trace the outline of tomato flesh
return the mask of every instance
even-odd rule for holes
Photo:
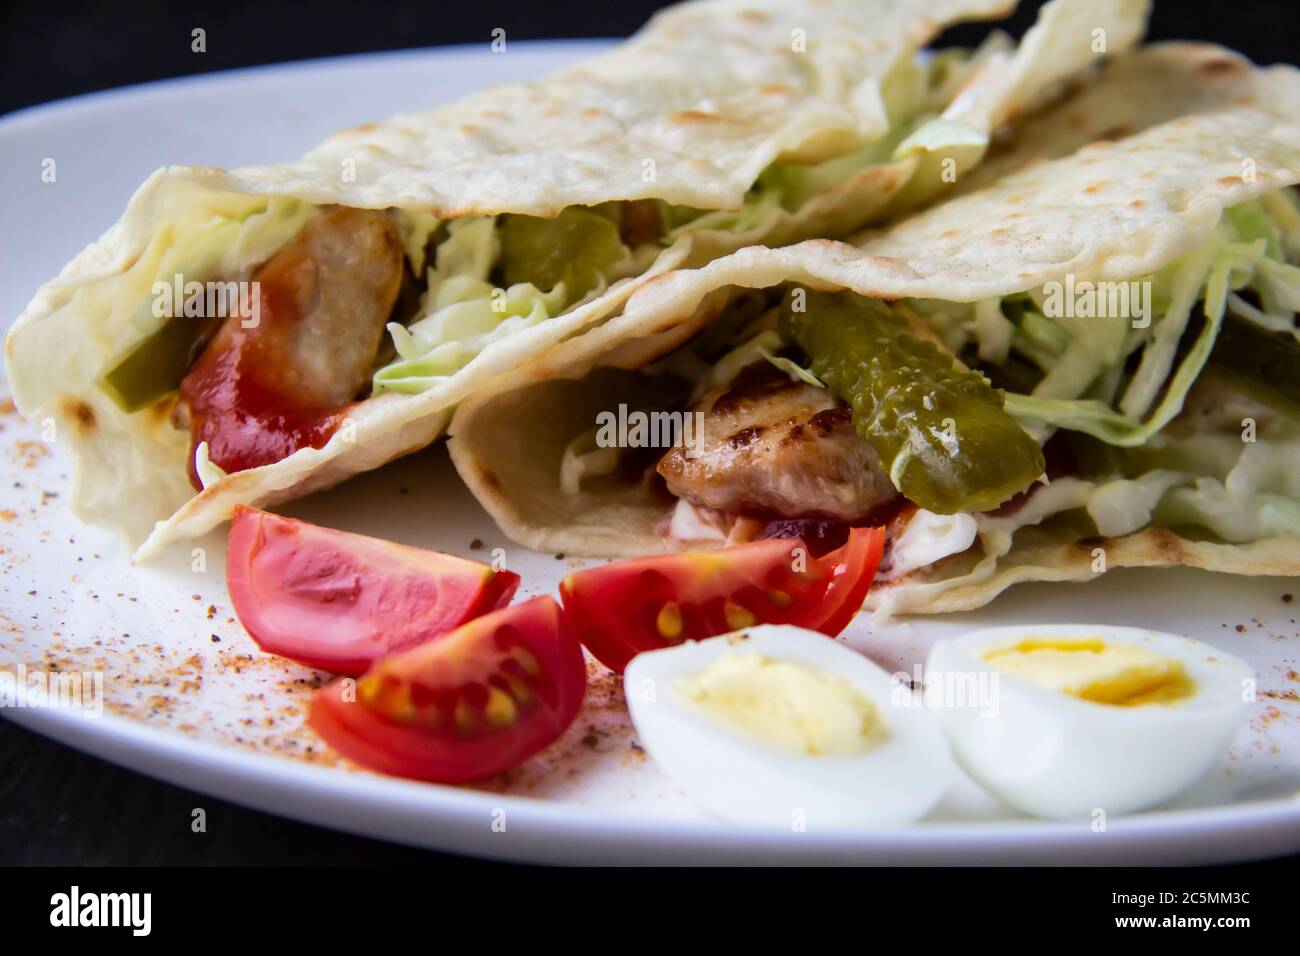
[[[384,773],[441,783],[459,783],[482,779],[513,768],[558,738],[576,717],[586,689],[586,667],[582,652],[554,598],[542,597],[485,615],[436,640],[381,661],[357,681],[339,680],[317,692],[308,723],[335,750],[356,763]]]
[[[562,601],[581,642],[603,663],[619,674],[637,653],[721,634],[762,623],[791,624],[838,634],[861,606],[879,560],[878,547],[872,562],[870,541],[883,542],[883,529],[852,529],[844,547],[822,558],[812,557],[802,539],[765,539],[721,550],[651,557],[610,564],[570,574],[561,585]]]
[[[466,559],[321,527],[240,505],[233,516],[228,548],[227,581],[236,616],[262,650],[338,674],[359,675],[378,659],[423,643],[508,603],[520,582],[518,575]]]
[[[822,600],[823,619],[807,626],[830,636],[835,636],[844,630],[862,607],[875,577],[883,552],[885,528],[851,528],[845,542],[840,548],[823,556],[820,560],[831,568],[831,581]]]

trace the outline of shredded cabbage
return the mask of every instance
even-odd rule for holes
[[[235,276],[267,259],[296,236],[306,224],[320,212],[319,207],[288,197],[271,197],[264,208],[243,218],[237,231],[221,253],[219,276]],[[202,238],[198,241],[213,248],[212,252],[222,247],[225,234],[219,225],[208,237]],[[216,275],[200,275],[198,269],[192,277],[200,281],[204,281]],[[186,272],[186,280],[191,278]]]
[[[556,219],[520,221],[527,217],[471,217],[451,221],[437,247],[417,318],[408,325],[388,324],[397,358],[376,371],[372,380],[373,392],[419,393],[433,387],[469,364],[487,346],[543,322],[604,293],[612,281],[644,268],[659,244],[650,242],[633,251],[622,244],[616,229],[599,211],[572,206]],[[522,277],[536,271],[550,288],[541,288],[532,281],[517,281],[503,288],[492,281],[493,274],[511,276]],[[425,242],[441,224],[432,219],[414,223]],[[510,257],[508,251],[512,237],[531,255]],[[582,252],[575,258],[566,254],[576,240]],[[604,227],[591,238],[591,223]],[[585,235],[594,241],[582,244]]]
[[[727,353],[713,365],[708,375],[708,388],[717,388],[731,381],[745,368],[760,360],[765,360],[791,377],[819,388],[825,388],[824,383],[810,370],[787,358],[775,354],[785,346],[779,332],[770,328],[760,332]]]
[[[1300,537],[1300,501],[1293,497],[1268,493],[1245,499],[1232,495],[1219,481],[1203,476],[1190,487],[1175,488],[1164,497],[1157,512],[1157,519],[1165,526],[1175,527],[1192,525],[1205,528],[1227,542],[1245,542],[1273,536]]]
[[[1281,243],[1286,257],[1292,260],[1300,259],[1300,203],[1291,189],[1283,189],[1260,196],[1257,201],[1277,227]]]
[[[1229,278],[1233,270],[1258,260],[1264,253],[1263,241],[1248,244],[1231,242],[1209,247],[1210,261],[1205,249],[1195,250],[1181,266],[1176,280],[1173,303],[1149,344],[1117,412],[1107,403],[1096,399],[1072,399],[1040,394],[1026,395],[1007,393],[1005,408],[1023,422],[1081,431],[1114,445],[1130,447],[1146,442],[1181,411],[1186,394],[1208,360],[1223,319],[1227,301]],[[1192,302],[1203,295],[1205,321],[1201,331],[1172,377],[1167,377],[1181,333],[1185,329]],[[1165,393],[1152,414],[1144,422],[1140,417],[1162,387]],[[1179,335],[1161,338],[1160,330],[1169,322]]]
[[[229,475],[226,471],[210,460],[208,443],[202,440],[195,448],[195,472],[199,479],[201,486],[206,489]]]
[[[394,211],[394,218],[406,256],[410,263],[412,273],[418,277],[424,272],[427,246],[431,236],[436,232],[442,221],[429,212],[403,210],[399,209]]]
[[[560,469],[560,487],[565,494],[572,497],[579,496],[582,482],[588,478],[611,474],[617,470],[622,452],[619,447],[600,447],[597,442],[598,428],[592,428],[570,440],[563,452]]]
[[[994,364],[1005,362],[1009,356],[1015,328],[1002,312],[1000,300],[988,299],[975,303],[973,323],[978,343],[978,353],[981,360]]]
[[[406,327],[394,322],[387,325],[399,358],[378,370],[373,377],[373,392],[419,393],[445,380],[471,361],[486,345],[536,325],[561,312],[568,302],[563,281],[546,293],[529,283],[519,283],[503,289],[487,281],[501,251],[493,216],[456,220],[449,225],[447,238],[437,246],[420,319]]]
[[[1156,456],[1178,463],[1178,468],[1153,468],[1131,477],[1115,476],[1091,481],[1076,477],[1061,478],[1038,490],[1021,508],[1008,514],[975,515],[985,554],[992,557],[1007,553],[1016,530],[1062,515],[1081,512],[1091,520],[1098,534],[1113,537],[1131,534],[1153,524],[1195,536],[1210,535],[1225,542],[1242,543],[1273,536],[1300,537],[1300,475],[1292,468],[1300,429],[1294,422],[1274,418],[1264,430],[1273,432],[1252,443],[1243,443],[1238,434],[1220,444],[1232,460],[1226,466],[1213,454],[1207,455],[1203,420],[1175,438],[1162,434],[1163,447]],[[1226,417],[1231,402],[1225,402],[1218,417]]]
[[[990,141],[986,133],[963,122],[935,114],[950,102],[960,85],[986,61],[1009,44],[1005,36],[998,36],[975,52],[948,50],[934,55],[928,65],[913,56],[900,58],[881,82],[881,95],[890,127],[885,135],[847,154],[812,164],[782,161],[768,165],[751,188],[739,210],[709,212],[672,208],[667,217],[673,225],[665,237],[669,243],[686,231],[714,230],[739,233],[770,232],[781,219],[797,212],[811,198],[843,184],[859,171],[878,165],[916,160],[910,176],[889,207],[891,213],[916,205],[932,197],[982,158]],[[956,164],[950,171],[941,165],[950,158]]]
[[[1148,327],[1124,317],[1045,315],[1046,295],[1042,290],[968,305],[956,320],[975,343],[981,360],[997,366],[1016,355],[1037,369],[1038,379],[1030,388],[1008,392],[1005,407],[1042,439],[1057,427],[1084,432],[1112,445],[1130,447],[1143,444],[1180,412],[1187,392],[1207,362],[1227,310],[1273,331],[1295,331],[1294,313],[1300,305],[1300,270],[1282,259],[1300,236],[1300,215],[1288,190],[1226,210],[1214,237],[1154,275],[1133,281],[1147,284],[1149,306],[1160,317]],[[1204,324],[1179,361],[1179,350],[1197,301],[1203,301]],[[1264,304],[1258,308],[1237,293],[1249,286]],[[1135,372],[1126,377],[1123,363],[1136,352],[1141,352]],[[917,310],[934,315],[936,306],[917,304]]]
[[[783,371],[792,378],[797,379],[818,388],[826,388],[825,384],[809,369],[802,366],[790,359],[774,354],[767,348],[759,346],[758,351],[763,358],[777,368]]]
[[[1109,467],[1122,469],[1092,481],[1077,477],[1056,480],[1011,514],[979,516],[986,554],[1003,554],[1015,529],[1067,512],[1084,513],[1104,536],[1126,535],[1152,523],[1239,543],[1273,535],[1300,536],[1300,471],[1295,468],[1300,425],[1285,404],[1260,403],[1216,382],[1198,388],[1197,404],[1186,417],[1179,418],[1209,359],[1227,312],[1271,331],[1300,335],[1294,318],[1300,307],[1300,269],[1286,259],[1300,255],[1300,206],[1289,188],[1228,209],[1212,238],[1152,276],[1145,277],[1153,321],[1060,315],[1049,309],[1045,290],[968,304],[927,301],[909,302],[956,352],[972,346],[981,361],[1013,378],[1009,363],[1034,375],[1026,386],[1005,392],[1005,408],[1041,440],[1057,429],[1082,432],[1116,449]],[[1189,343],[1187,334],[1197,302],[1203,303],[1201,324]],[[1259,434],[1247,440],[1242,431],[1244,422],[1256,423]]]
[[[687,231],[715,231],[743,233],[755,230],[766,232],[778,221],[784,211],[783,202],[789,188],[779,170],[770,167],[760,177],[747,194],[741,207],[736,210],[717,210],[700,214],[678,214],[670,218],[682,223],[669,230],[664,239],[670,244]]]

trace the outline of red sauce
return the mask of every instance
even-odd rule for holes
[[[194,453],[200,442],[207,442],[209,459],[229,474],[276,462],[304,447],[322,448],[346,418],[353,404],[324,408],[304,405],[294,384],[294,366],[287,352],[297,315],[291,298],[271,293],[264,284],[259,291],[259,324],[254,328],[243,328],[240,316],[231,316],[180,385],[180,401],[188,408],[192,441],[188,472],[191,484],[200,491],[202,487],[195,469]]]
[[[835,520],[787,518],[778,518],[768,522],[760,535],[760,539],[777,538],[801,538],[815,558],[842,546],[848,539],[849,523]]]
[[[848,538],[849,530],[854,527],[873,527],[890,524],[908,504],[902,497],[877,507],[866,515],[849,522],[832,519],[771,517],[758,538],[802,538],[814,557],[819,557],[844,545]]]

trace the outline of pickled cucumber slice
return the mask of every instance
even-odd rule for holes
[[[904,319],[882,302],[847,293],[820,293],[794,288],[782,300],[780,328],[784,339],[797,343],[807,355],[813,372],[850,408],[856,432],[873,445],[899,493],[924,509],[942,514],[993,509],[1034,482],[1044,472],[1044,456],[1037,442],[1003,409],[1003,395],[977,373],[958,367],[950,355],[910,334]]]
[[[102,377],[100,384],[121,408],[128,413],[147,407],[177,389],[202,347],[220,323],[220,319],[177,316],[170,319],[154,333],[141,341]]]
[[[572,206],[564,209],[554,220],[518,215],[503,216],[499,226],[501,245],[500,266],[505,285],[529,282],[542,290],[549,291],[563,280],[570,303],[580,300],[599,285],[615,266],[629,254],[621,239],[617,224],[608,217],[583,207]]]

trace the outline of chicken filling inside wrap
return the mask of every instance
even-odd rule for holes
[[[706,211],[645,199],[565,208],[554,220],[520,215],[469,217],[445,222],[423,212],[316,206],[290,198],[225,197],[155,239],[166,251],[150,259],[152,285],[132,316],[130,345],[104,368],[99,384],[128,413],[172,401],[171,422],[190,436],[189,479],[198,490],[227,474],[276,462],[305,447],[321,448],[341,426],[355,402],[387,392],[416,394],[435,387],[471,362],[486,346],[592,300],[617,281],[645,272],[660,251],[688,229],[740,234],[763,229],[863,168],[884,161],[912,135],[932,144],[969,133],[937,120],[937,113],[989,56],[1007,44],[1003,37],[978,51],[945,51],[927,61],[902,57],[881,86],[892,128],[887,136],[851,154],[813,165],[776,161],[759,177],[739,210]],[[181,287],[214,285],[232,308],[211,309],[211,291],[184,292],[161,309],[159,295],[176,277]]]
[[[883,574],[896,576],[969,548],[979,537],[1002,552],[1017,527],[1063,519],[1084,534],[1120,536],[1153,524],[1194,538],[1237,543],[1300,533],[1300,334],[1296,326],[1300,289],[1300,204],[1290,188],[1227,210],[1210,239],[1155,274],[1119,283],[1056,284],[1007,297],[970,303],[929,300],[883,301],[799,288],[735,293],[726,313],[683,348],[643,370],[646,375],[686,378],[701,425],[649,466],[646,478],[675,505],[658,530],[683,542],[799,535],[826,548],[838,544],[851,526],[892,524]],[[572,493],[619,467],[619,456],[594,448],[590,434],[575,439],[565,454],[563,482]]]
[[[601,294],[609,284],[647,267],[660,247],[661,229],[632,203],[569,208],[552,220],[523,216],[477,217],[446,222],[410,211],[323,207],[277,198],[238,217],[220,217],[171,250],[163,275],[183,276],[185,293],[170,310],[157,308],[158,294],[172,284],[160,279],[140,310],[158,326],[110,364],[100,381],[122,408],[133,413],[162,401],[173,402],[171,422],[191,435],[191,482],[199,489],[221,475],[275,462],[304,447],[322,447],[342,424],[354,402],[386,391],[418,393],[464,368],[489,342],[564,312]],[[210,310],[212,284],[221,289],[224,308]]]

